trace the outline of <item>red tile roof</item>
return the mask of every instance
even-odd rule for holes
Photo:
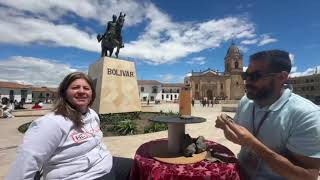
[[[165,87],[183,87],[186,86],[182,83],[162,83],[162,86]]]
[[[32,86],[30,85],[25,85],[17,83],[12,82],[8,82],[0,81],[0,88],[16,89],[28,89]]]
[[[162,84],[158,81],[154,80],[138,80],[138,85],[160,85]]]
[[[45,87],[33,87],[31,88],[32,92],[45,92],[49,91],[49,89]]]
[[[57,92],[57,88],[38,87],[35,87],[31,85],[26,85],[12,82],[8,82],[0,81],[0,88],[17,89],[30,89],[34,92]]]

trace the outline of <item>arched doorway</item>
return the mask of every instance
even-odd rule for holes
[[[212,90],[207,90],[207,98],[210,100],[214,99],[213,98],[213,94]]]
[[[239,69],[239,64],[236,60],[235,65],[235,69]]]
[[[9,99],[10,101],[14,101],[14,90],[10,90],[9,95]]]

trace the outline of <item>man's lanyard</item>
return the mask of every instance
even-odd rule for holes
[[[262,125],[267,118],[270,112],[271,111],[267,111],[263,116],[258,125],[257,129],[255,129],[255,105],[253,105],[252,118],[252,124],[253,128],[252,126],[253,134],[256,138],[258,134]]]

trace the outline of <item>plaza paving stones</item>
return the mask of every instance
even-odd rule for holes
[[[26,115],[25,117],[17,117],[9,119],[0,119],[0,179],[4,179],[4,177],[7,172],[11,162],[15,159],[17,147],[21,142],[23,135],[16,130],[20,125],[38,118],[40,116],[30,116]],[[207,122],[196,124],[190,124],[186,125],[186,133],[190,134],[193,137],[197,137],[201,135],[210,140],[215,141],[227,147],[236,154],[240,151],[240,146],[232,143],[225,139],[222,130],[215,128],[214,126],[216,118],[221,112],[221,105],[217,104],[213,107],[203,107],[197,104],[192,109],[192,115],[206,118]],[[167,131],[163,131],[161,132],[153,133],[129,136],[122,136],[106,137],[102,139],[114,156],[126,158],[133,158],[136,151],[140,145],[151,140],[167,137]],[[167,112],[171,111],[177,113],[179,109],[178,104],[168,103],[164,103],[162,104],[151,104],[148,106],[143,106],[141,111],[158,112],[161,110]],[[234,116],[234,113],[226,113],[231,116]]]

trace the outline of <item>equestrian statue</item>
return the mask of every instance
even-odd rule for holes
[[[112,20],[107,23],[107,27],[105,33],[102,35],[98,34],[97,37],[98,42],[101,42],[101,57],[107,56],[111,57],[113,52],[114,48],[117,48],[115,54],[116,58],[118,58],[120,48],[123,48],[124,46],[122,39],[121,31],[124,23],[126,14],[122,14],[122,12],[120,12],[118,19],[116,15],[113,15]]]

